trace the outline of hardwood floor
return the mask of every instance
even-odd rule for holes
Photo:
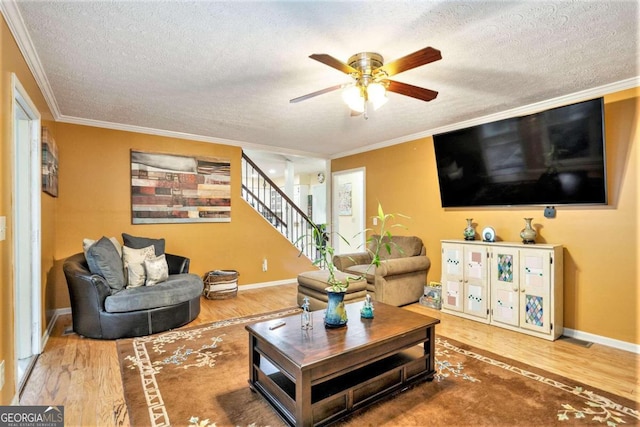
[[[65,424],[71,426],[128,426],[129,422],[124,400],[115,342],[83,338],[73,333],[65,334],[71,328],[71,315],[59,317],[43,353],[40,356],[28,380],[20,400],[20,405],[65,405]],[[437,310],[414,304],[404,308],[441,319],[441,323],[435,328],[438,334],[538,367],[639,402],[638,392],[639,388],[638,371],[640,359],[639,355],[596,344],[588,348],[563,340],[552,342],[444,314]],[[201,314],[187,327],[228,318],[257,314],[294,306],[296,298],[296,284],[262,288],[238,292],[238,297],[227,300],[202,300]],[[249,375],[245,372],[238,375]]]

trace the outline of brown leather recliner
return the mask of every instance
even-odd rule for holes
[[[368,243],[368,251],[348,254],[334,255],[333,262],[337,269],[343,272],[358,276],[367,277],[367,290],[374,300],[396,306],[406,305],[418,301],[424,292],[424,287],[427,282],[427,275],[431,264],[430,260],[426,255],[426,250],[421,239],[416,236],[392,236],[390,242],[388,236],[382,239],[382,246],[379,251],[381,265],[377,268],[371,264],[375,246],[372,240]],[[388,242],[391,249],[390,253],[385,249]],[[377,240],[377,236],[373,236],[373,240]]]

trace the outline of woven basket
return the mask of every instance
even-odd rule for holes
[[[236,270],[214,270],[206,273],[203,279],[204,285],[203,294],[206,299],[224,299],[236,297],[238,287],[237,282],[239,274]]]

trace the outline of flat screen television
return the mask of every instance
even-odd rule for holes
[[[551,206],[571,204],[607,204],[604,129],[603,99],[599,98],[525,116],[506,119],[433,136],[442,207],[469,207],[507,205],[536,205]]]

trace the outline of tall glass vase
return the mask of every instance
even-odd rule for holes
[[[328,304],[326,309],[324,322],[326,327],[333,328],[342,327],[346,325],[348,320],[344,300],[345,292],[336,292],[331,290],[331,288],[327,288]]]

